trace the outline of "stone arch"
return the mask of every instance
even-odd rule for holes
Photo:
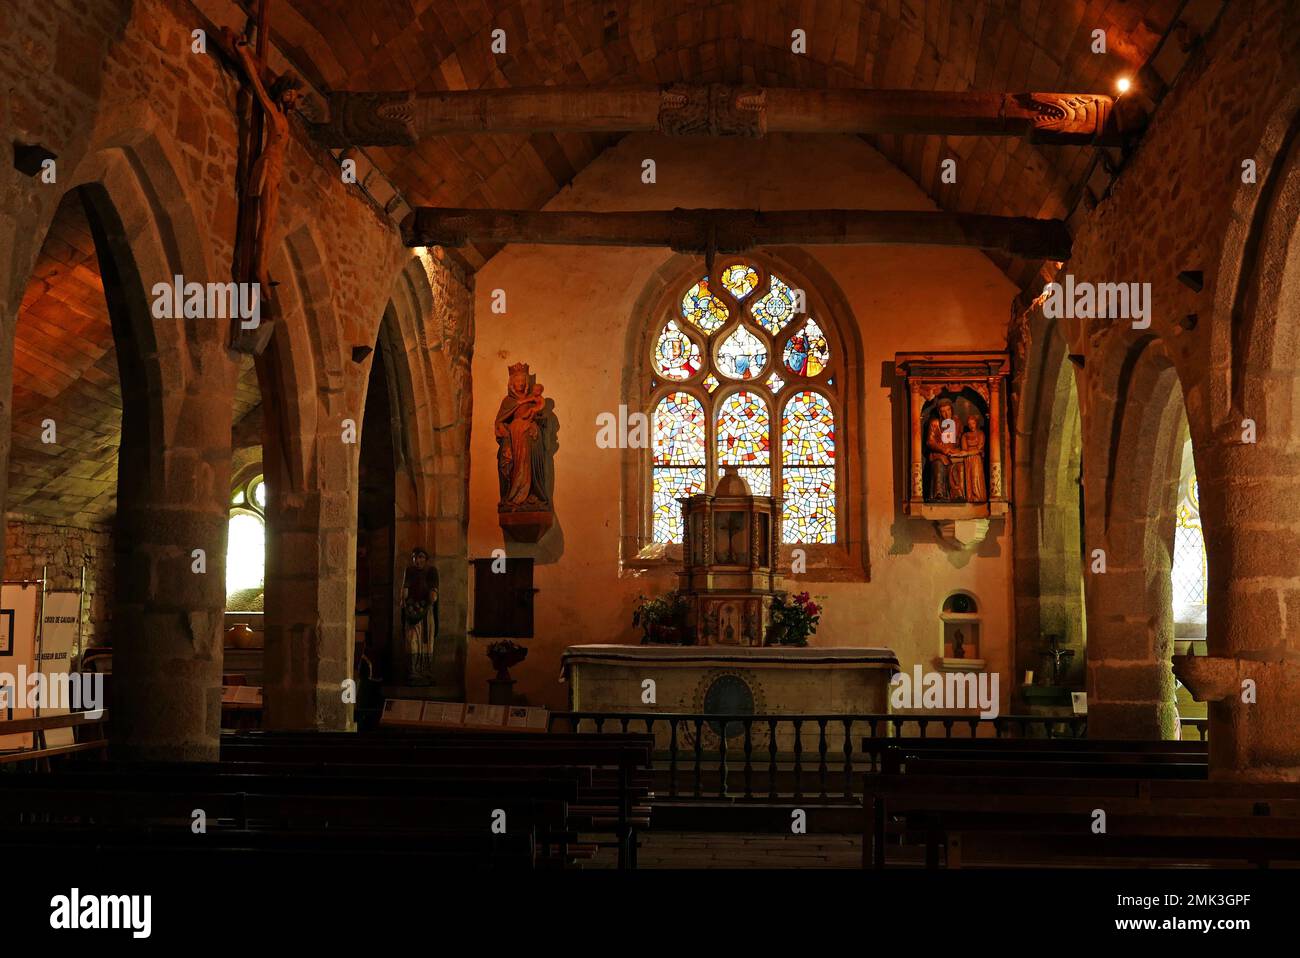
[[[114,736],[126,754],[153,759],[186,760],[215,759],[219,727],[225,528],[230,462],[230,416],[234,366],[224,351],[225,323],[154,317],[151,305],[157,283],[170,286],[177,274],[189,281],[207,281],[212,258],[185,197],[192,195],[175,159],[147,125],[118,131],[93,146],[64,182],[82,191],[101,266],[118,355],[123,403],[115,535],[116,592],[113,619],[114,671]]]
[[[1076,649],[1075,668],[1082,671],[1085,636],[1082,546],[1082,444],[1080,410],[1075,368],[1069,357],[1069,347],[1060,324],[1035,311],[1030,323],[1031,346],[1016,407],[1015,463],[1017,488],[1023,491],[1016,510],[1014,564],[1016,604],[1016,674],[1037,669],[1044,635],[1060,634],[1064,647]],[[1082,678],[1069,677],[1071,686]]]
[[[1177,731],[1171,663],[1174,633],[1171,577],[1175,514],[1182,450],[1188,429],[1180,377],[1161,340],[1149,335],[1131,339],[1113,338],[1095,362],[1106,396],[1094,396],[1092,439],[1085,462],[1087,494],[1087,546],[1091,557],[1097,548],[1104,550],[1105,570],[1085,573],[1088,644],[1089,735],[1101,738],[1173,738]]]
[[[839,363],[837,397],[832,403],[841,450],[847,450],[836,476],[841,485],[836,544],[807,546],[809,574],[819,577],[854,580],[869,578],[866,507],[866,451],[860,432],[865,403],[863,356],[859,324],[851,305],[831,273],[814,257],[799,247],[777,247],[744,253],[739,258],[749,260],[805,289],[808,314],[829,320],[821,323]],[[625,336],[621,398],[629,411],[650,412],[645,386],[650,376],[650,347],[660,320],[702,265],[698,255],[675,253],[648,277],[634,303]],[[621,513],[620,560],[626,568],[658,561],[643,551],[649,542],[650,488],[648,477],[649,449],[623,449],[621,459]],[[780,407],[783,397],[777,395],[770,404],[773,414]]]
[[[464,689],[468,579],[467,554],[468,414],[455,400],[468,401],[468,356],[455,357],[466,365],[458,369],[448,351],[454,349],[455,334],[437,326],[439,304],[424,259],[427,253],[408,258],[396,277],[378,334],[376,352],[383,350],[393,408],[400,418],[394,582],[400,584],[407,554],[417,545],[428,549],[440,579],[439,636],[435,651],[435,685],[459,695]]]

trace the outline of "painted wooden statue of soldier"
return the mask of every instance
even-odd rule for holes
[[[411,554],[411,561],[405,572],[402,595],[402,620],[406,641],[406,653],[409,657],[409,679],[412,684],[425,685],[433,682],[433,650],[437,635],[438,573],[429,563],[427,551],[417,547]]]

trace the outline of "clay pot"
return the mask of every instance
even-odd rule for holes
[[[247,623],[236,623],[226,630],[224,643],[227,648],[248,649],[257,648],[259,644],[256,635]]]

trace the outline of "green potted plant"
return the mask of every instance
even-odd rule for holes
[[[652,598],[640,596],[633,612],[632,623],[634,627],[640,627],[643,632],[642,644],[682,644],[685,640],[685,622],[688,606],[685,596],[675,591]]]
[[[774,645],[807,646],[808,636],[815,633],[820,618],[821,608],[806,591],[791,597],[784,593],[774,596],[771,606],[771,623],[769,627],[766,644]]]

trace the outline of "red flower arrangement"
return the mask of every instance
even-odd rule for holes
[[[772,627],[769,631],[768,644],[807,646],[809,635],[814,634],[820,619],[821,607],[813,601],[809,593],[805,591],[788,598],[782,595],[774,596],[771,606],[771,617]]]

